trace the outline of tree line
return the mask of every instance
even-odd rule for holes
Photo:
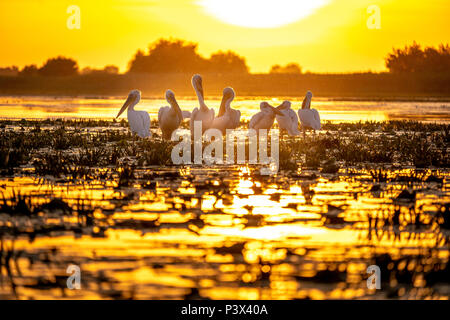
[[[220,51],[212,54],[209,59],[201,56],[197,51],[197,44],[180,40],[171,40],[161,39],[150,45],[147,55],[139,49],[129,64],[129,73],[191,73],[204,72],[227,73],[248,73],[249,69],[244,58],[231,51],[224,52]]]
[[[249,69],[245,59],[232,51],[221,51],[211,54],[209,58],[205,58],[197,52],[198,44],[177,39],[173,40],[160,39],[150,45],[146,53],[139,49],[129,63],[127,73],[133,74],[140,73],[224,73],[249,74]],[[437,47],[422,47],[415,42],[411,45],[399,49],[395,49],[385,57],[385,64],[390,73],[397,74],[409,73],[414,74],[444,74],[450,72],[450,46],[442,44]],[[20,70],[15,66],[0,69],[0,75],[39,76],[71,76],[79,74],[103,74],[110,75],[119,73],[119,67],[112,65],[108,65],[101,69],[87,67],[80,70],[78,64],[74,59],[60,56],[48,59],[41,67],[34,65],[27,65]],[[302,74],[302,68],[296,63],[290,63],[284,66],[273,65],[268,74]]]
[[[406,46],[402,49],[393,49],[393,52],[388,55],[385,60],[386,66],[391,73],[450,73],[450,46],[442,44],[437,47],[427,47],[423,48],[415,42],[412,45]]]

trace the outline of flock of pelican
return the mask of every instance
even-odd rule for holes
[[[183,120],[190,119],[190,129],[192,135],[194,128],[194,122],[199,121],[202,123],[202,132],[212,128],[220,130],[224,135],[227,129],[235,129],[239,127],[240,123],[241,111],[231,108],[231,103],[235,97],[235,91],[230,87],[223,89],[223,95],[218,114],[215,117],[215,112],[213,108],[210,109],[205,103],[202,79],[201,75],[196,74],[192,78],[191,82],[197,96],[199,104],[199,108],[194,108],[191,112],[182,110],[178,104],[173,91],[167,89],[165,97],[170,106],[166,106],[159,109],[158,116],[158,121],[162,134],[163,139],[170,140],[173,132],[180,127]],[[290,101],[285,101],[275,108],[267,102],[261,102],[260,107],[260,111],[251,117],[248,128],[257,130],[262,129],[271,130],[275,119],[277,120],[280,130],[285,130],[291,136],[295,136],[300,134],[298,125],[300,118],[301,127],[304,134],[306,129],[319,130],[321,129],[320,117],[318,111],[311,108],[312,93],[308,91],[302,103],[302,107],[298,112],[298,118],[296,112],[292,109]],[[117,118],[126,110],[129,124],[132,132],[143,138],[151,136],[150,125],[150,115],[145,111],[138,111],[133,108],[140,102],[141,94],[139,90],[132,90],[129,94],[127,99],[118,113]]]

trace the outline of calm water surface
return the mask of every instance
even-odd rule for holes
[[[304,169],[294,173],[280,172],[275,177],[260,176],[257,170],[248,166],[192,167],[141,167],[136,169],[128,186],[118,186],[119,173],[115,167],[88,168],[87,175],[76,179],[35,174],[33,164],[14,169],[14,173],[0,177],[0,299],[330,299],[338,298],[448,299],[450,295],[449,271],[450,205],[449,170],[436,168],[417,170],[407,166],[341,167],[335,175]],[[448,121],[449,107],[441,103],[391,103],[317,100],[313,103],[327,121],[348,121],[399,119],[423,119],[427,121]],[[119,99],[4,98],[0,100],[0,117],[27,118],[33,112],[33,118],[64,117],[112,118],[123,101]],[[68,290],[66,269],[71,263],[81,267],[81,290]],[[366,268],[371,265],[380,266],[382,290],[368,289]],[[235,103],[247,117],[256,110],[259,100],[239,100]],[[153,119],[162,100],[144,100],[140,108],[151,111]],[[22,211],[40,207],[38,214],[7,214],[7,205]],[[109,127],[86,130],[95,138],[95,131],[127,130]],[[180,100],[183,109],[190,109],[197,103],[193,100]],[[31,130],[7,125],[3,130]],[[401,196],[404,189],[409,190],[415,197]],[[78,154],[79,150],[69,148],[63,152]],[[37,150],[44,155],[50,150]]]
[[[0,213],[0,229],[10,230],[1,233],[0,240],[3,259],[0,298],[37,299],[91,298],[176,299],[192,298],[225,299],[299,299],[355,298],[448,299],[450,292],[448,280],[449,231],[441,228],[437,220],[450,200],[449,172],[442,171],[433,173],[445,177],[441,182],[415,182],[412,187],[418,193],[415,200],[395,200],[405,186],[402,177],[410,177],[411,170],[386,170],[393,182],[376,183],[367,170],[342,170],[336,175],[316,176],[310,172],[303,172],[294,177],[282,174],[272,178],[257,176],[246,166],[215,169],[197,168],[170,169],[150,168],[136,173],[139,181],[127,188],[118,188],[115,180],[103,179],[68,181],[17,175],[13,178],[0,179],[0,186],[5,196],[11,196],[15,190],[27,195],[32,207],[47,202],[51,199],[60,199],[78,213],[69,214],[59,201],[37,216],[11,216]],[[69,264],[79,265],[82,271],[82,290],[65,290],[66,269]],[[382,274],[382,290],[367,289],[367,266],[374,264],[380,266]],[[144,175],[153,172],[151,179]]]
[[[333,101],[332,99],[314,98],[312,106],[320,111],[321,117],[324,121],[341,122],[400,120],[416,120],[430,122],[450,123],[450,102],[387,102],[365,101]],[[0,118],[32,118],[36,119],[51,118],[95,118],[110,119],[116,116],[126,97],[122,98],[113,97],[97,98],[35,97],[0,97]],[[232,107],[241,109],[243,119],[248,119],[259,110],[259,102],[268,101],[276,107],[283,101],[266,97],[256,98],[245,98],[238,98],[232,103]],[[163,99],[142,99],[140,103],[136,109],[147,110],[150,114],[153,120],[156,120],[159,108],[169,104]],[[189,111],[198,106],[198,102],[194,99],[180,97],[178,101],[181,108]],[[220,103],[220,98],[206,101],[207,105],[215,109],[217,114]],[[302,100],[289,98],[293,104],[293,109],[298,110],[301,106]]]

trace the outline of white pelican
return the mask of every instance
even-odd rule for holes
[[[145,111],[138,111],[134,110],[135,105],[139,103],[141,96],[141,92],[138,90],[132,90],[129,94],[127,99],[116,117],[117,118],[128,108],[127,112],[127,116],[129,124],[131,131],[135,133],[142,138],[147,137],[151,137],[150,124],[150,118],[149,114]]]
[[[260,107],[261,111],[251,117],[249,124],[249,128],[257,130],[262,129],[270,130],[274,122],[275,116],[276,115],[283,115],[283,113],[272,106],[269,103],[265,102],[261,102]]]
[[[302,105],[302,109],[299,110],[298,113],[302,128],[303,132],[304,134],[306,129],[320,130],[321,128],[320,117],[318,111],[315,109],[311,109],[311,102],[312,96],[313,96],[311,91],[308,91]]]
[[[185,119],[189,119],[191,116],[191,112],[189,111],[184,111],[183,109],[182,113],[183,117],[183,121]]]
[[[215,117],[212,124],[212,128],[215,128],[221,130],[223,134],[226,132],[226,129],[234,129],[240,126],[240,121],[241,111],[237,110],[231,108],[231,102],[234,100],[235,94],[234,90],[230,87],[228,87],[223,90],[223,96],[220,107],[219,112],[216,118]]]
[[[174,94],[172,90],[167,90],[165,95],[167,102],[171,105],[160,108],[158,114],[158,118],[159,126],[162,132],[163,139],[171,140],[172,132],[176,130],[180,125],[184,118],[183,113],[179,106],[177,102]]]
[[[191,83],[197,95],[200,106],[200,108],[194,108],[191,114],[190,121],[190,125],[191,133],[193,136],[194,128],[194,121],[202,121],[202,133],[211,127],[214,119],[214,109],[208,109],[204,101],[204,96],[202,83],[202,79],[200,75],[197,74],[192,77]]]
[[[276,115],[276,117],[280,130],[286,130],[290,136],[294,136],[299,135],[298,124],[298,119],[297,115],[295,111],[291,109],[291,102],[289,101],[284,101],[281,105],[276,108],[284,114],[282,115]]]

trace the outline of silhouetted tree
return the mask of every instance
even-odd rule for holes
[[[15,76],[19,73],[19,70],[17,66],[10,66],[12,67],[8,67],[0,68],[0,75]]]
[[[178,72],[182,73],[187,72],[196,72],[196,70],[204,70],[206,62],[197,52],[197,44],[192,43],[188,43],[182,40],[169,40],[161,39],[150,46],[148,55],[145,55],[142,51],[138,51],[133,59],[130,63],[129,72],[159,73],[172,72]]]
[[[136,73],[185,73],[208,72],[248,72],[245,59],[230,51],[225,53],[219,52],[212,55],[210,59],[205,59],[197,53],[197,44],[183,41],[184,40],[171,40],[161,39],[149,46],[149,51],[147,55],[139,49],[129,64],[129,72]]]
[[[22,76],[33,76],[37,75],[39,70],[37,66],[33,64],[34,65],[28,65],[23,67],[22,70],[18,73]]]
[[[103,68],[103,72],[109,74],[118,74],[119,72],[119,68],[116,66],[112,65],[108,65]]]
[[[270,74],[300,74],[302,73],[302,69],[301,68],[298,64],[294,63],[290,63],[283,67],[279,65],[275,65],[271,67]]]
[[[59,57],[48,59],[44,65],[39,69],[39,74],[46,76],[69,76],[77,74],[78,70],[78,65],[76,61],[72,59],[59,56]]]
[[[430,47],[423,48],[415,42],[411,46],[407,46],[403,49],[393,49],[393,52],[388,55],[385,60],[386,66],[391,73],[446,73],[450,72],[450,48],[448,44],[447,45],[441,44],[438,48]]]
[[[81,74],[90,74],[103,75],[118,74],[119,72],[119,68],[116,66],[112,65],[108,65],[101,69],[95,69],[90,67],[86,67],[82,69]]]
[[[231,73],[248,73],[248,68],[246,64],[245,58],[241,57],[235,53],[231,51],[223,52],[219,51],[219,52],[212,54],[209,60],[208,59],[210,71],[214,72]]]

